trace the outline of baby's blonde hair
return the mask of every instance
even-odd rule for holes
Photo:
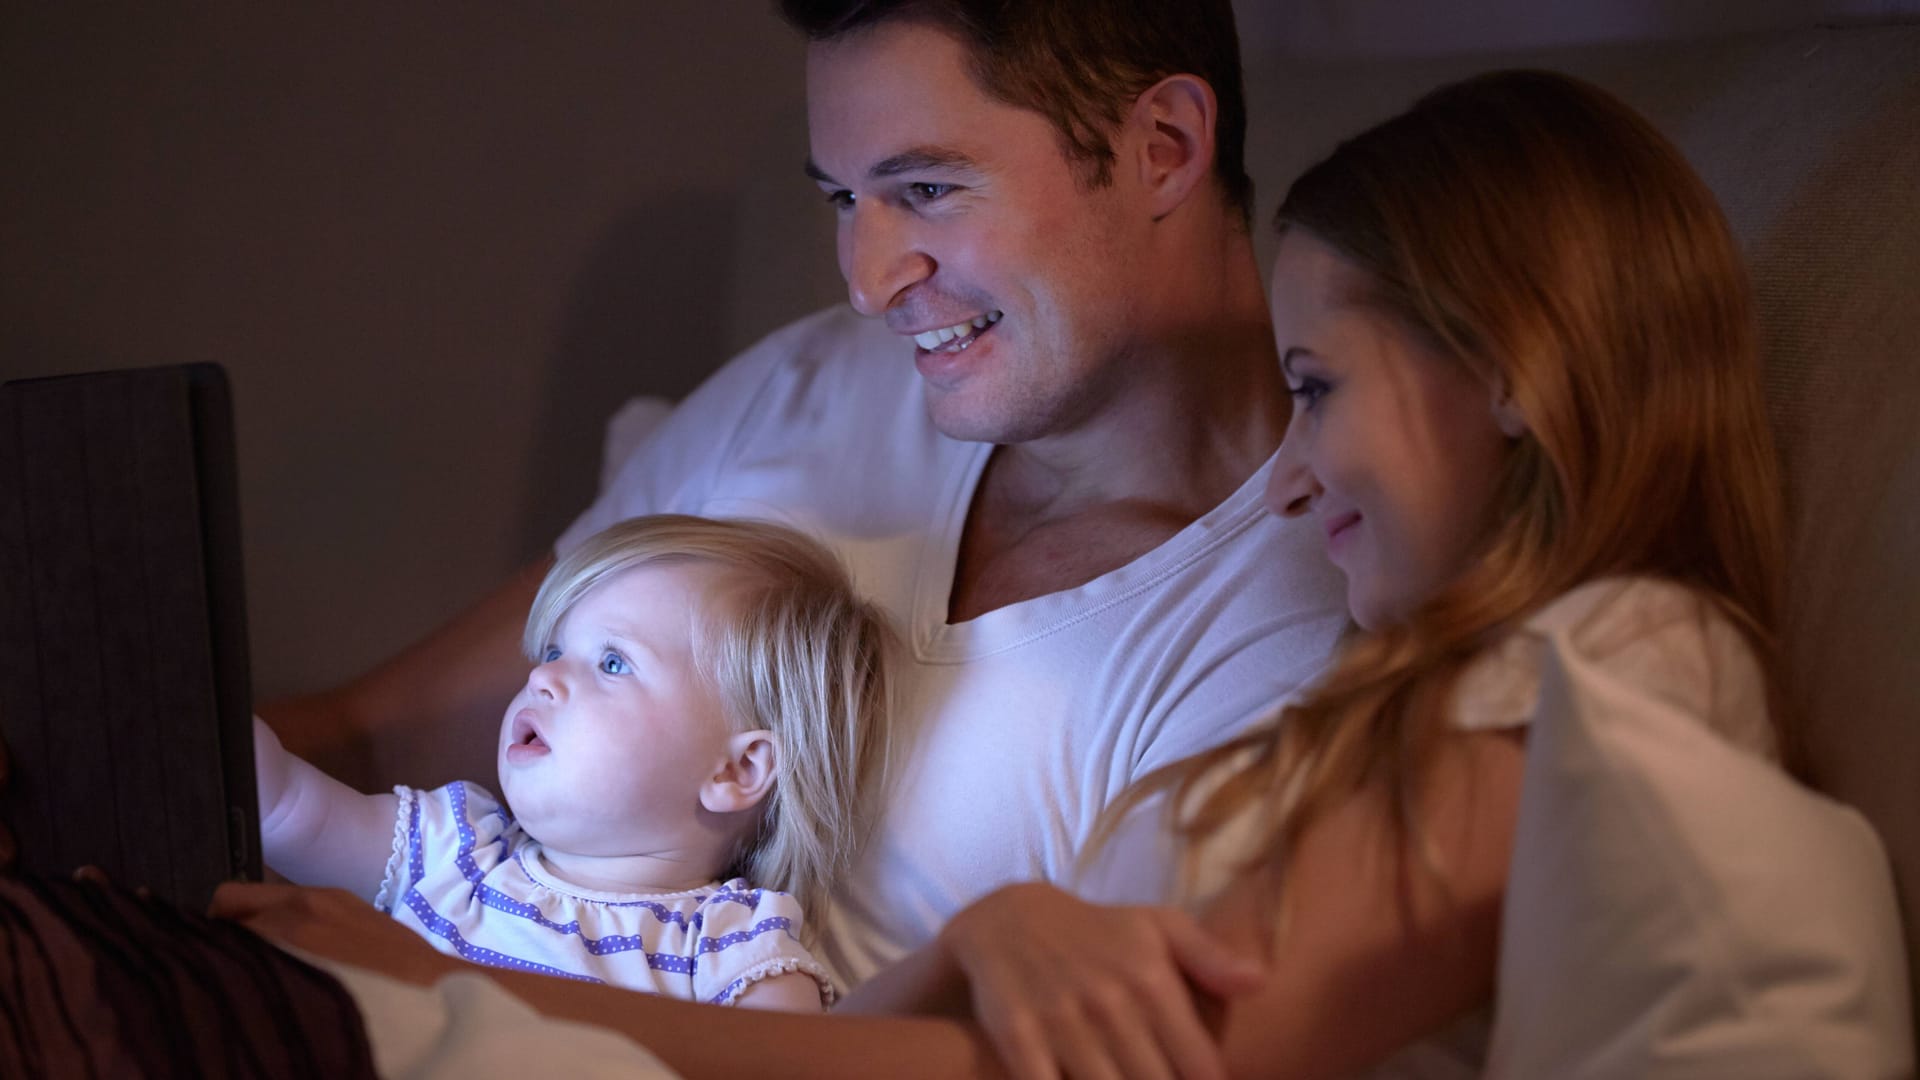
[[[693,646],[694,666],[718,694],[735,731],[768,729],[779,747],[775,784],[725,871],[791,894],[808,910],[814,910],[830,883],[845,874],[863,838],[885,769],[893,632],[880,610],[857,596],[845,567],[824,545],[790,528],[766,522],[660,515],[630,519],[597,533],[560,559],[544,579],[528,616],[522,647],[537,662],[565,614],[595,586],[613,576],[646,565],[701,564],[725,571],[722,594],[700,607]]]

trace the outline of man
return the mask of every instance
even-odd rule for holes
[[[821,920],[826,956],[853,983],[927,940],[956,909],[999,884],[1036,878],[1067,880],[1104,807],[1140,775],[1218,742],[1265,712],[1322,664],[1344,622],[1339,589],[1309,527],[1268,516],[1259,499],[1288,414],[1248,228],[1250,189],[1240,157],[1245,122],[1236,41],[1228,3],[1072,1],[1030,5],[789,0],[785,14],[808,35],[809,172],[838,216],[838,256],[852,305],[793,323],[732,362],[678,408],[556,545],[562,551],[622,517],[661,511],[782,518],[818,533],[846,556],[862,589],[889,609],[907,642],[893,727],[899,760],[860,865]],[[441,631],[351,686],[265,712],[293,748],[313,753],[338,738],[403,723],[431,725],[449,745],[481,746],[525,670],[516,642],[543,565],[530,568]]]

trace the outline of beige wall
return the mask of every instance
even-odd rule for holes
[[[357,3],[300,9],[225,1],[192,5],[12,5],[0,42],[0,376],[212,359],[227,365],[236,391],[257,691],[266,696],[335,679],[391,652],[539,552],[591,495],[601,421],[627,394],[683,394],[722,358],[780,322],[837,298],[829,215],[799,171],[805,155],[801,44],[758,2],[405,5]]]
[[[1637,42],[1685,40],[1808,26],[1874,22],[1920,15],[1920,0],[1533,0],[1268,0],[1263,2],[1238,2],[1243,40],[1250,51],[1261,55],[1326,59],[1406,58]]]
[[[725,356],[785,320],[838,298],[829,215],[798,171],[805,152],[801,46],[758,0],[531,5],[485,0],[437,9],[356,2],[290,11],[219,0],[197,4],[11,5],[0,37],[0,376],[210,359],[226,364],[236,388],[257,691],[265,697],[341,679],[418,635],[540,551],[591,495],[601,421],[631,393],[682,394]],[[1703,4],[1680,25],[1646,16],[1660,5],[1578,4],[1570,21],[1515,17],[1516,4],[1256,3],[1242,3],[1253,90],[1255,174],[1268,201],[1298,164],[1299,141],[1280,146],[1290,102],[1271,74],[1297,57],[1472,49],[1495,33],[1498,47],[1734,30],[1827,17],[1858,18],[1901,3]]]

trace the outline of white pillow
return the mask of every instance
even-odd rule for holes
[[[1888,1077],[1912,1075],[1913,1044],[1900,928],[1890,874],[1878,839],[1860,814],[1799,786],[1769,762],[1729,744],[1698,720],[1637,690],[1559,650],[1545,650],[1504,914],[1496,1013],[1487,1075],[1503,1077]]]
[[[654,430],[673,410],[675,403],[666,398],[642,395],[627,399],[608,421],[603,441],[602,460],[599,478],[599,491],[604,492],[612,484],[620,469],[648,438]]]

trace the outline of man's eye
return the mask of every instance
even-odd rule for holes
[[[851,191],[842,189],[827,192],[825,197],[830,206],[838,210],[851,209],[854,204],[855,196]]]
[[[600,663],[600,670],[611,675],[620,675],[628,673],[629,669],[626,661],[618,653],[610,651],[604,655]]]
[[[907,185],[907,191],[912,201],[924,203],[936,201],[954,191],[954,185],[926,182],[916,182]]]

